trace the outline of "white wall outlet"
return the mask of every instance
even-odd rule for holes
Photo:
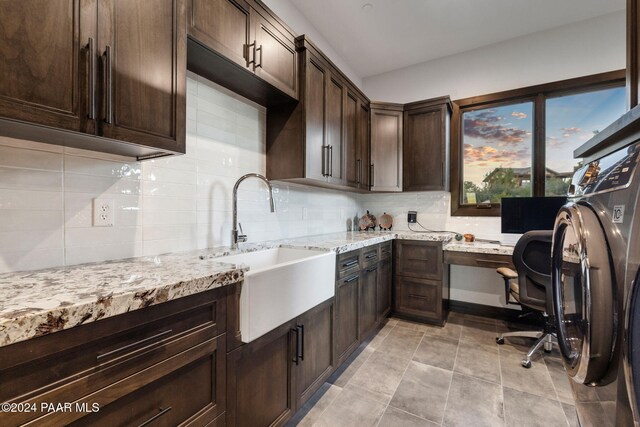
[[[114,225],[115,204],[113,199],[93,198],[93,227],[110,227]]]

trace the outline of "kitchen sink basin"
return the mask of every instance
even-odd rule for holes
[[[336,253],[303,249],[275,248],[266,250],[238,254],[217,258],[219,262],[248,265],[250,269],[245,275],[240,297],[240,318],[241,340],[246,343],[252,341],[328,299],[334,296]]]

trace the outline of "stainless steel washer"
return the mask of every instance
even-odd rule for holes
[[[552,280],[558,340],[565,367],[573,386],[579,420],[583,426],[630,426],[634,424],[630,384],[625,375],[633,378],[633,363],[629,364],[629,369],[623,369],[623,362],[630,339],[629,330],[637,331],[640,338],[640,312],[635,329],[630,308],[634,303],[631,283],[626,282],[630,247],[639,245],[633,235],[638,235],[637,199],[639,186],[638,167],[640,141],[588,163],[575,173],[570,190],[569,203],[561,209],[556,219],[552,248]],[[640,359],[640,339],[636,343],[639,352],[631,356]],[[640,368],[636,373],[640,378]]]

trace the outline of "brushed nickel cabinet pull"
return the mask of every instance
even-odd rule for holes
[[[356,161],[356,183],[361,183],[361,161],[362,160],[358,159]]]
[[[365,271],[369,273],[374,271],[377,270],[378,267],[376,266],[374,267],[373,267],[369,269],[368,269]]]
[[[430,299],[427,297],[415,294],[410,294],[408,295],[410,298],[425,299]]]
[[[295,328],[291,328],[291,332],[296,334],[295,340],[295,344],[294,353],[292,360],[296,365],[299,365],[299,353],[300,339],[300,335],[299,328],[296,326]]]
[[[330,167],[329,172],[329,176],[333,177],[333,146],[331,145],[328,146],[329,150],[329,165]]]
[[[263,50],[263,46],[261,45],[257,48],[254,47],[255,51],[254,52],[260,51],[259,52],[261,53],[259,55],[260,61],[259,63],[255,63],[254,66],[254,70],[259,67],[262,68]],[[255,52],[254,54],[254,62],[255,60]]]
[[[111,51],[111,46],[106,45],[104,54],[105,60],[104,59],[105,69],[105,78],[106,100],[106,113],[105,122],[110,124],[113,123],[113,102],[112,98],[113,94],[112,68]]]
[[[370,186],[373,187],[375,186],[375,173],[374,165],[372,162],[370,165]]]
[[[358,260],[356,259],[357,260],[352,260],[348,262],[342,264],[343,269],[344,268],[347,268],[358,264]]]
[[[255,63],[255,40],[253,43],[247,44],[245,45],[246,53],[246,66],[249,67],[250,65]]]
[[[139,427],[144,427],[148,425],[157,419],[161,417],[173,409],[172,408],[171,406],[168,407],[164,409],[160,408],[159,409],[160,412],[138,426]]]
[[[88,94],[89,98],[89,105],[88,118],[94,120],[96,119],[96,93],[95,95],[96,85],[95,48],[94,40],[91,36],[88,40],[88,62],[89,84]]]
[[[115,354],[120,353],[127,350],[140,345],[151,341],[156,340],[161,337],[165,336],[171,333],[173,330],[169,329],[154,335],[135,342],[121,347],[103,354],[97,354],[96,360],[99,362],[105,358],[112,356]]]
[[[350,283],[358,279],[359,277],[359,275],[355,275],[347,279],[345,279],[343,283],[346,284]]]
[[[474,260],[478,263],[487,263],[505,265],[510,265],[510,263],[505,261],[492,260],[486,259],[476,259]]]

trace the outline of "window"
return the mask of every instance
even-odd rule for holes
[[[565,195],[573,173],[580,165],[580,159],[573,159],[573,151],[625,112],[624,70],[455,101],[452,122],[451,171],[452,215],[499,216],[501,197]]]
[[[573,151],[622,115],[625,111],[626,95],[624,86],[577,94],[546,99],[546,126],[545,133],[546,137],[545,160],[546,171],[545,176],[545,195],[550,196],[566,195],[573,174],[582,164],[581,159],[573,159]]]

